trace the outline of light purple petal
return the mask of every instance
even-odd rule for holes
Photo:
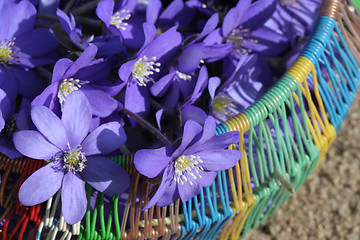
[[[212,100],[214,99],[216,90],[220,85],[221,81],[219,77],[211,77],[209,80],[208,89],[210,96]]]
[[[174,147],[161,147],[163,148],[155,149],[143,149],[136,152],[134,156],[134,163],[136,168],[141,174],[150,178],[153,178],[159,175],[169,163],[172,159],[171,155],[174,151]]]
[[[64,76],[64,75],[67,70],[73,63],[74,62],[69,59],[65,58],[63,59],[59,59],[61,60],[57,61],[54,67],[53,72],[52,83],[57,82],[58,82],[65,79]]]
[[[19,199],[21,203],[25,206],[32,206],[44,202],[50,198],[60,189],[64,175],[63,169],[59,161],[54,161],[41,168],[35,172],[24,182],[20,188],[19,193]]]
[[[160,185],[155,194],[152,198],[144,208],[145,209],[147,209],[159,202],[160,202],[161,206],[166,206],[161,204],[163,204],[175,202],[178,198],[179,196],[176,190],[176,185],[177,185],[173,178],[174,174],[174,168],[173,164],[167,166],[163,175]]]
[[[204,142],[209,140],[213,137],[215,136],[216,127],[216,123],[214,118],[212,116],[208,116],[205,121],[203,128],[203,132],[201,137],[197,143],[195,144],[200,144],[204,143],[205,144]],[[230,137],[229,135],[228,137]]]
[[[186,202],[193,198],[195,196],[199,194],[201,190],[201,186],[199,184],[197,180],[193,180],[193,178],[187,173],[185,173],[188,180],[189,181],[184,182],[184,184],[178,184],[178,189],[180,197],[183,202]],[[190,180],[192,183],[194,184],[190,184]]]
[[[98,127],[87,136],[82,143],[82,149],[86,156],[94,155],[99,154],[106,154],[112,152],[117,149],[125,142],[127,138],[124,130],[119,122],[110,122],[103,124]]]
[[[204,130],[204,132],[201,141],[196,142],[196,143],[184,151],[184,154],[189,154],[196,153],[201,151],[210,150],[219,150],[227,148],[229,145],[233,144],[237,144],[239,141],[239,132],[237,131],[228,132],[218,135],[211,137],[214,133],[212,129],[208,129],[210,130]],[[213,122],[209,119],[206,119],[209,121],[205,122],[208,127],[213,127]]]
[[[45,89],[45,90],[32,101],[32,106],[41,105],[48,107],[48,108],[57,113],[61,112],[60,111],[60,105],[57,97],[57,93],[59,84],[59,82],[55,82],[51,84]]]
[[[139,52],[143,50],[156,36],[157,32],[155,25],[151,24],[147,22],[143,23],[143,28],[145,40],[143,46]]]
[[[96,89],[90,86],[84,86],[79,90],[85,94],[91,106],[92,112],[93,115],[98,116],[103,118],[109,116],[116,109],[118,105],[117,101],[108,94],[104,92],[101,90]]]
[[[114,7],[114,1],[112,0],[103,0],[99,2],[96,9],[96,13],[99,18],[100,19],[104,22],[106,27],[109,27],[110,22]]]
[[[154,25],[155,25],[156,22],[158,18],[162,5],[161,1],[159,0],[149,0],[148,6],[146,9],[146,22],[150,23]]]
[[[159,130],[161,131],[161,121],[164,110],[165,109],[161,109],[157,111],[156,114],[156,119]]]
[[[190,74],[196,70],[200,63],[201,58],[204,47],[204,43],[200,43],[196,44],[193,44],[184,49],[183,53],[182,53],[178,59],[178,70],[182,73]]]
[[[120,165],[113,161],[104,157],[95,156],[87,157],[86,165],[85,169],[81,172],[81,176],[85,179],[85,181],[95,188],[95,189],[104,193],[111,196],[114,194],[120,194],[128,188],[130,184],[130,180],[129,176],[126,172]]]
[[[206,171],[199,169],[199,175],[203,177],[197,179],[197,181],[201,187],[208,187],[212,185],[217,175],[217,172],[215,171]]]
[[[67,70],[63,77],[64,79],[72,77],[78,70],[90,64],[91,62],[95,57],[97,53],[97,47],[93,44],[86,48],[85,50],[79,57]]]
[[[67,172],[64,177],[63,180],[61,194],[62,213],[67,224],[72,225],[80,221],[84,216],[86,211],[87,205],[87,201],[85,188],[85,184],[81,179],[78,174],[75,174],[71,172]]]
[[[133,60],[128,62],[127,62],[121,65],[120,70],[119,68],[118,74],[120,78],[123,82],[127,83],[132,73],[133,68],[136,61],[137,60]]]
[[[181,114],[183,123],[191,119],[197,122],[201,125],[204,125],[205,121],[205,120],[207,117],[207,115],[204,110],[196,106],[190,105],[186,105],[188,106],[184,106],[181,110]]]
[[[26,156],[36,159],[52,159],[60,150],[55,146],[48,142],[38,131],[28,130],[22,130],[24,131],[15,132],[13,136],[14,145],[19,152]]]
[[[88,133],[90,126],[92,115],[91,107],[85,95],[80,91],[74,91],[70,93],[66,99],[63,110],[62,118],[61,119],[64,124],[68,138],[69,143],[71,148],[72,148],[80,144]]]
[[[174,72],[168,74],[161,78],[157,81],[151,86],[150,90],[152,94],[153,95],[157,97],[162,97],[166,92],[170,86],[173,81],[174,77],[176,74],[175,70]]]
[[[248,28],[255,29],[255,28],[263,26],[266,21],[271,17],[276,9],[277,4],[277,0],[260,0],[255,2],[247,9],[247,13],[244,16],[241,21],[241,26],[244,28]]]
[[[240,151],[236,150],[230,150],[226,149],[228,150],[208,150],[195,153],[194,155],[200,157],[200,159],[204,162],[200,165],[206,170],[213,171],[217,171],[226,170],[233,167],[240,160],[241,156],[241,155]]]
[[[173,157],[177,157],[181,155],[186,148],[187,148],[189,144],[191,144],[196,136],[200,133],[202,129],[200,125],[196,122],[192,120],[190,120],[185,123],[183,135],[181,144],[180,145],[176,151],[172,154]]]
[[[60,149],[64,150],[68,144],[67,139],[66,131],[62,122],[52,111],[48,108],[44,106],[34,106],[31,110],[31,117],[33,122],[37,128],[49,141],[49,142],[53,144]]]
[[[11,15],[11,20],[10,22],[8,35],[4,37],[8,37],[7,38],[17,37],[32,29],[35,23],[36,14],[36,10],[35,8],[30,2],[26,1],[22,1],[14,5],[10,10],[9,8]],[[11,1],[7,1],[8,5],[13,5],[9,2]]]
[[[73,29],[75,29],[75,25],[70,21],[70,19],[66,13],[59,9],[57,9],[56,13],[62,26],[68,35],[69,34],[70,34]]]

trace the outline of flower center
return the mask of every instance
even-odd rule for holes
[[[216,95],[213,101],[212,106],[212,111],[214,115],[217,119],[221,120],[225,119],[225,120],[230,118],[236,115],[237,114],[233,111],[236,109],[236,105],[234,104],[234,100],[228,96],[222,93]]]
[[[134,67],[132,73],[133,78],[137,80],[139,86],[145,86],[149,82],[154,82],[153,78],[149,76],[155,73],[153,72],[160,72],[160,69],[158,68],[162,65],[158,62],[154,62],[156,61],[156,57],[148,58],[144,56],[140,58],[135,62]]]
[[[234,55],[235,54],[244,54],[248,52],[252,52],[252,50],[251,49],[247,49],[246,46],[248,43],[248,42],[252,43],[256,43],[259,41],[250,38],[251,36],[251,32],[249,28],[245,28],[245,30],[241,25],[240,27],[233,30],[232,31],[226,40],[226,43],[232,43],[232,47]]]
[[[65,151],[63,157],[62,156],[63,164],[63,168],[67,168],[67,169],[75,174],[75,172],[82,172],[82,170],[87,166],[84,164],[87,160],[84,153],[81,151],[81,147],[80,145],[69,151]]]
[[[8,40],[6,39],[2,41],[0,41],[0,64],[6,66],[13,64],[17,64],[19,63],[19,59],[18,54],[19,52],[15,46],[15,38]]]
[[[83,85],[89,82],[87,81],[82,81],[78,79],[70,78],[66,78],[68,79],[64,79],[60,84],[58,89],[58,93],[57,95],[59,99],[62,108],[67,96],[72,92],[79,89]]]
[[[115,12],[112,16],[110,22],[110,24],[114,25],[119,29],[123,31],[125,31],[128,24],[129,23],[123,22],[127,20],[131,17],[130,11],[128,10],[122,10],[119,12]]]
[[[191,81],[192,77],[193,76],[177,71],[176,72],[177,76],[181,79],[187,81]]]
[[[194,185],[190,178],[186,177],[188,173],[194,180],[198,178],[202,178],[202,177],[199,172],[199,169],[204,170],[199,164],[199,163],[203,163],[199,156],[189,155],[182,155],[176,159],[174,164],[175,170],[174,180],[178,183],[184,184],[184,182],[188,182],[189,180],[190,185]]]

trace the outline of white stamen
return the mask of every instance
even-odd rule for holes
[[[191,81],[192,77],[193,76],[177,71],[176,72],[177,76],[181,79],[187,81]]]
[[[141,57],[135,62],[132,73],[133,78],[137,80],[139,86],[145,86],[149,82],[154,82],[153,78],[149,76],[155,73],[153,72],[160,72],[160,71],[159,67],[162,65],[158,62],[156,62],[156,57],[148,58],[146,56],[142,56],[144,57]]]
[[[128,24],[129,23],[123,22],[130,19],[131,15],[129,10],[122,10],[119,12],[115,12],[112,16],[110,22],[110,24],[114,25],[119,29],[123,31],[125,31]]]
[[[90,83],[87,81],[82,81],[78,79],[71,78],[67,78],[62,81],[59,86],[57,96],[59,99],[59,101],[62,108],[67,96],[72,92],[81,88],[81,86],[87,83]]]
[[[202,177],[200,174],[199,169],[203,171],[203,167],[199,165],[199,163],[203,163],[199,156],[189,155],[182,155],[176,159],[174,165],[175,170],[174,179],[177,183],[181,183],[182,186],[185,182],[189,182],[190,186],[194,184],[187,176],[188,173],[191,177],[191,178],[195,180]]]

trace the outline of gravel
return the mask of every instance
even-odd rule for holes
[[[283,240],[294,239],[304,240],[319,239],[339,240],[340,239],[353,240],[360,239],[360,125],[360,94],[358,93],[350,109],[350,113],[344,121],[341,129],[338,133],[326,156],[319,167],[313,173],[295,195],[291,198],[263,223],[248,233],[242,240],[274,240],[279,239]]]

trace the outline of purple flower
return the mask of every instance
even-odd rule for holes
[[[142,174],[150,178],[154,178],[162,173],[162,180],[158,190],[145,207],[146,209],[156,204],[159,206],[165,206],[170,204],[180,197],[184,203],[200,193],[201,187],[208,187],[213,183],[218,171],[224,170],[233,167],[239,160],[241,156],[240,151],[224,149],[230,145],[239,142],[239,133],[235,131],[222,134],[215,136],[215,130],[216,126],[214,118],[208,117],[205,122],[203,129],[199,124],[191,120],[187,121],[184,127],[184,131],[182,141],[180,145],[177,149],[172,146],[155,149],[144,149],[135,153],[134,162],[136,169]]]
[[[266,56],[275,56],[283,52],[287,48],[288,44],[287,38],[264,26],[263,25],[272,15],[276,8],[276,0],[261,0],[251,4],[252,0],[240,0],[235,7],[229,10],[225,17],[221,28],[219,28],[214,31],[204,40],[207,45],[216,45],[224,42],[232,44],[232,49],[231,51],[232,55],[236,57],[248,52],[256,52]]]
[[[68,35],[72,43],[79,49],[84,50],[88,47],[93,44],[97,46],[98,48],[97,56],[102,57],[109,56],[113,54],[121,52],[125,50],[125,47],[122,45],[121,38],[117,36],[113,36],[112,38],[108,38],[105,36],[100,36],[94,37],[93,35],[89,36],[83,36],[81,28],[76,28],[76,24],[74,16],[70,12],[70,18],[62,11],[59,8],[57,11],[57,15],[59,19],[62,26]]]
[[[67,97],[61,119],[56,116],[51,110],[43,106],[34,106],[31,111],[31,117],[38,131],[31,130],[19,131],[14,134],[14,145],[23,155],[36,159],[44,159],[50,163],[31,175],[22,185],[19,192],[19,198],[21,203],[26,206],[36,205],[49,199],[61,188],[62,213],[67,224],[74,224],[81,220],[85,213],[87,204],[84,180],[96,189],[107,194],[119,194],[129,186],[129,178],[125,171],[116,163],[106,158],[94,155],[111,153],[122,145],[126,140],[125,133],[119,122],[110,122],[100,126],[88,134],[92,113],[90,104],[84,94],[76,90]]]
[[[155,38],[156,34],[155,26],[148,23],[144,23],[145,41],[144,45],[137,55],[135,59],[123,64],[119,70],[119,76],[122,81],[126,83],[125,102],[124,104],[126,108],[135,113],[145,115],[150,111],[150,97],[149,88],[160,76],[166,68],[168,62],[175,56],[179,49],[182,39],[181,34],[176,31],[177,27],[173,27]]]
[[[55,51],[58,44],[50,29],[39,28],[33,29],[35,23],[36,13],[36,9],[30,2],[26,0],[16,3],[12,0],[0,1],[0,87],[5,90],[11,99],[14,100],[19,92],[31,100],[44,89],[45,85],[41,78],[34,71],[26,69],[51,63],[56,61],[57,55]]]
[[[33,100],[32,105],[43,105],[48,107],[56,113],[59,114],[61,109],[64,105],[69,94],[74,91],[80,91],[84,93],[89,101],[94,115],[101,117],[108,117],[113,111],[117,109],[119,103],[115,99],[111,98],[120,91],[121,87],[115,84],[115,85],[106,80],[107,75],[110,73],[111,65],[108,61],[101,59],[93,60],[97,52],[96,46],[92,45],[87,48],[77,60],[73,62],[69,59],[60,59],[55,65],[53,72],[52,83],[37,97]]]

